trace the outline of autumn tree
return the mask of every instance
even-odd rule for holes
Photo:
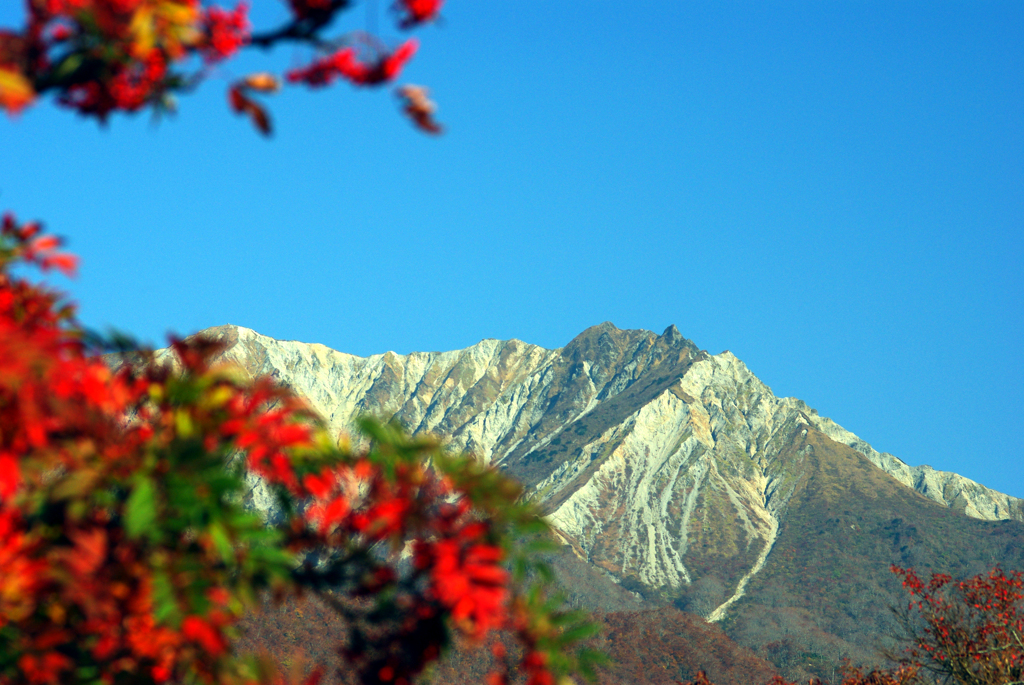
[[[1024,574],[1018,571],[1005,572],[998,565],[988,573],[957,581],[948,574],[934,573],[926,583],[915,570],[892,565],[891,572],[903,578],[903,587],[911,594],[907,606],[895,609],[908,646],[906,653],[888,655],[898,666],[869,670],[847,666],[841,685],[927,685],[933,683],[955,683],[959,685],[1021,685],[1024,681]],[[695,680],[682,685],[712,685],[702,671]],[[771,685],[796,685],[776,677]]]
[[[949,574],[936,573],[926,582],[913,570],[893,566],[892,571],[903,578],[903,585],[912,596],[906,607],[896,611],[909,645],[905,659],[941,680],[966,685],[1010,685],[1024,682],[1024,574],[1018,571],[1006,572],[996,566],[991,572],[956,582]]]

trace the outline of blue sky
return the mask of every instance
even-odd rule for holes
[[[354,354],[461,348],[485,338],[513,338],[556,348],[597,322],[661,331],[670,324],[713,354],[729,348],[778,394],[798,397],[877,447],[909,462],[954,471],[1024,498],[1022,321],[1024,306],[1024,4],[1017,2],[488,2],[448,0],[444,24],[417,32],[423,43],[404,80],[431,86],[448,134],[438,140],[419,135],[399,116],[391,94],[339,85],[316,93],[293,87],[268,100],[278,132],[267,142],[226,109],[227,79],[255,70],[289,68],[309,55],[291,48],[245,56],[182,101],[179,115],[154,127],[147,116],[115,117],[104,130],[46,102],[0,124],[0,207],[47,222],[84,260],[78,280],[53,280],[73,295],[88,326],[120,328],[159,345],[165,336],[232,322],[278,338],[317,342]],[[342,17],[338,32],[377,23],[395,41],[380,3]],[[256,26],[269,26],[285,16],[283,2],[253,0]],[[0,26],[20,26],[20,3],[2,3]]]

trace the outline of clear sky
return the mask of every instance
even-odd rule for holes
[[[484,338],[517,338],[547,347],[561,347],[586,327],[603,322],[661,332],[669,323],[710,353],[730,349],[779,395],[797,396],[875,446],[909,462],[957,472],[1024,498],[1024,275],[1024,2],[725,2],[491,2],[448,0],[444,25],[418,31],[423,46],[404,76],[431,87],[448,134],[437,140],[414,133],[389,93],[338,86],[316,93],[293,87],[269,100],[278,133],[267,142],[226,109],[226,79],[258,69],[284,69],[309,55],[289,48],[236,61],[182,103],[180,115],[153,127],[147,116],[113,118],[106,130],[45,102],[0,125],[0,207],[43,220],[84,259],[80,278],[54,281],[80,303],[85,324],[116,327],[160,345],[165,336],[232,322],[278,338],[317,342],[354,354],[463,348]],[[381,2],[343,16],[338,31],[379,25],[395,41]],[[286,14],[278,0],[253,0],[256,26],[270,26]],[[0,3],[0,27],[21,25],[21,2]]]

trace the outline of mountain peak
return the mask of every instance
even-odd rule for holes
[[[347,432],[364,412],[401,423],[414,433],[441,436],[452,449],[469,451],[519,480],[579,564],[656,604],[669,602],[715,621],[728,617],[723,627],[752,649],[761,649],[792,633],[793,644],[808,644],[816,664],[827,653],[863,657],[870,632],[885,624],[897,587],[886,570],[891,563],[937,568],[951,562],[964,569],[993,558],[1014,567],[1024,563],[1024,503],[953,474],[905,465],[793,398],[779,398],[729,351],[708,355],[670,326],[660,336],[648,330],[622,330],[608,321],[583,331],[563,348],[551,350],[514,341],[484,340],[460,351],[355,357],[318,345],[276,340],[230,325],[208,331],[231,345],[222,355],[253,376],[269,376],[303,396],[333,433]],[[272,490],[251,473],[246,502],[270,518],[279,512]]]
[[[614,334],[625,332],[624,329],[620,329],[610,321],[606,321],[599,324],[586,328],[574,338],[574,340],[589,337],[599,336],[603,334],[616,335]]]
[[[355,416],[367,411],[400,419],[414,430],[450,436],[453,448],[474,451],[485,459],[523,461],[526,472],[518,474],[529,487],[557,472],[597,468],[626,435],[636,433],[635,425],[645,406],[680,431],[680,448],[691,443],[681,437],[686,433],[708,450],[720,449],[749,455],[727,469],[743,471],[772,457],[765,450],[773,435],[735,435],[736,426],[759,424],[780,427],[790,419],[812,425],[834,440],[851,447],[905,485],[942,504],[981,519],[1024,519],[1024,503],[956,475],[907,465],[891,455],[875,451],[867,443],[795,399],[777,398],[731,351],[709,356],[683,337],[675,325],[668,326],[660,336],[648,330],[620,329],[609,321],[587,328],[561,349],[549,350],[517,341],[484,340],[463,350],[405,355],[390,353],[363,358],[331,350],[322,345],[276,340],[232,323],[203,331],[225,344],[224,359],[237,363],[251,375],[272,375],[304,394],[335,430],[348,429]],[[687,407],[659,407],[667,392]],[[572,441],[557,434],[576,421]],[[608,452],[590,452],[608,442]],[[561,488],[568,496],[576,488]],[[558,449],[544,447],[550,440]]]

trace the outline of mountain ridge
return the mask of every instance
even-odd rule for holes
[[[563,347],[551,350],[517,340],[487,339],[461,350],[359,357],[314,344],[275,340],[239,326],[222,326],[202,332],[225,343],[221,357],[253,376],[269,375],[307,399],[333,433],[345,433],[363,412],[403,423],[412,433],[436,433],[454,449],[472,452],[521,481],[571,553],[556,564],[563,576],[582,585],[567,590],[585,606],[600,604],[587,594],[607,592],[610,582],[647,607],[672,605],[718,623],[731,637],[794,677],[825,673],[845,656],[865,664],[878,663],[872,644],[894,628],[886,607],[904,600],[888,569],[892,563],[972,576],[997,563],[1024,568],[1024,509],[1022,501],[950,472],[912,466],[880,451],[796,398],[779,398],[730,351],[709,355],[671,326],[662,333],[619,329],[607,322],[586,329]],[[273,499],[256,476],[249,475],[250,505],[273,517]]]
[[[445,381],[461,380],[451,374],[456,364],[446,367],[449,362],[479,361],[481,357],[497,355],[504,364],[500,369],[514,376],[503,384],[482,374],[474,378],[470,402],[507,389],[516,381],[527,382],[528,376],[557,357],[570,357],[584,373],[590,373],[584,353],[600,347],[602,334],[615,333],[628,336],[635,343],[653,339],[665,340],[668,344],[689,346],[702,361],[713,358],[739,365],[744,373],[756,378],[743,363],[728,350],[713,356],[682,336],[675,325],[669,326],[660,336],[642,329],[624,330],[607,321],[584,330],[564,347],[551,350],[516,339],[504,340],[489,338],[463,349],[441,352],[414,352],[404,355],[390,351],[365,357],[340,352],[319,344],[274,339],[247,328],[228,324],[200,332],[224,340],[228,346],[225,357],[241,364],[250,375],[268,373],[293,386],[315,404],[325,405],[333,399],[336,406],[327,418],[332,427],[341,430],[361,409],[382,412],[400,420],[418,417],[418,397],[431,389],[433,379],[429,373],[424,373],[406,402],[398,406],[381,396],[384,383],[398,376],[397,369],[406,366],[414,373],[418,367],[433,365],[447,369]],[[1024,501],[997,491],[953,472],[936,470],[927,465],[910,466],[892,454],[877,451],[865,441],[796,398],[775,398],[805,416],[806,422],[841,443],[852,447],[905,485],[940,503],[961,508],[967,515],[985,520],[1024,519]],[[349,366],[370,369],[379,364],[379,373],[361,401],[345,403],[344,399],[322,391],[314,394],[299,377],[311,374],[283,373],[282,368],[297,368],[306,360],[314,375],[324,364],[325,356],[350,361]],[[493,455],[493,449],[479,449],[486,431],[476,432],[462,420],[467,413],[457,414],[443,424],[436,420],[436,413],[426,412],[414,426],[403,420],[413,431],[430,430],[455,435],[444,430],[453,428],[478,450],[467,448],[490,461]],[[270,357],[263,351],[276,346],[289,348],[268,365]],[[427,408],[444,406],[444,386]],[[345,423],[334,420],[337,414],[349,414]],[[502,413],[495,408],[487,418],[492,420]],[[617,394],[618,388],[607,388],[609,396]],[[519,362],[518,366],[509,364],[510,357]],[[580,414],[588,413],[593,407],[587,407]],[[760,383],[769,394],[771,388]]]

